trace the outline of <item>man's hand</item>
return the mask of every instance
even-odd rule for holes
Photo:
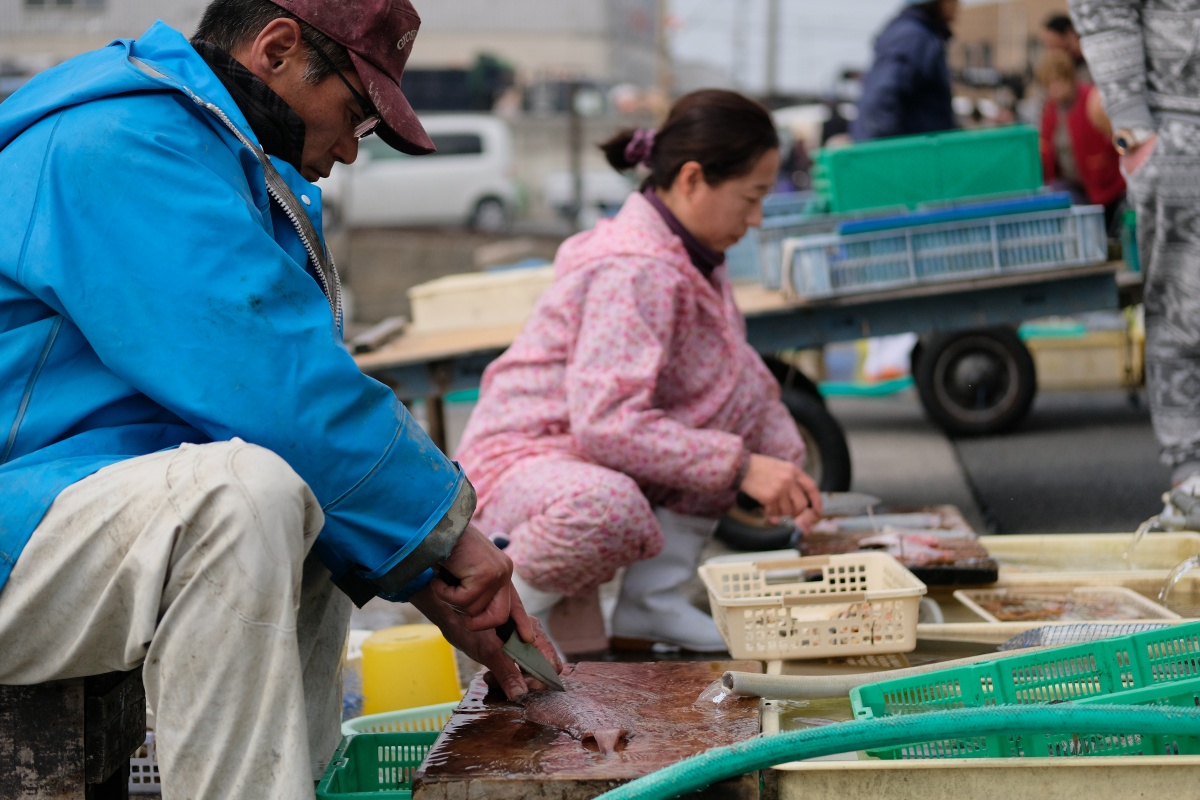
[[[471,658],[489,669],[492,677],[509,699],[517,699],[529,691],[547,688],[541,682],[522,673],[513,660],[501,650],[503,643],[492,628],[478,631],[468,629],[462,615],[438,597],[437,590],[430,586],[413,596],[411,602],[432,622],[437,625],[450,643]],[[520,636],[525,641],[531,643],[546,656],[557,672],[562,671],[562,662],[537,621],[527,615],[512,585],[508,583],[500,593],[505,595]]]
[[[768,518],[787,516],[793,518],[797,526],[807,534],[822,512],[822,507],[819,489],[812,479],[793,463],[760,454],[751,454],[746,474],[739,488],[743,492],[759,502]]]
[[[511,585],[512,561],[473,525],[468,525],[448,557],[437,566],[439,577],[432,582],[431,587],[437,598],[462,616],[461,624],[467,631],[483,631],[503,625],[512,613],[512,601],[516,594]],[[523,638],[533,635],[532,627],[521,628],[521,621],[513,614]]]

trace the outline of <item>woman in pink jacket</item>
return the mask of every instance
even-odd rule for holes
[[[773,186],[779,165],[778,139],[770,116],[760,105],[734,92],[704,89],[679,99],[660,130],[625,131],[601,146],[610,164],[621,172],[639,166],[648,176],[615,217],[564,242],[555,259],[555,280],[510,348],[485,371],[479,400],[457,454],[478,492],[477,525],[509,537],[515,584],[530,613],[540,615],[564,652],[577,653],[606,648],[597,588],[627,566],[611,625],[614,646],[659,642],[703,653],[726,649],[712,619],[690,604],[679,588],[695,574],[702,549],[739,490],[760,502],[770,516],[790,516],[807,529],[820,511],[817,485],[803,472],[804,446],[771,374],[750,345],[723,266],[724,252],[762,219],[762,200]]]

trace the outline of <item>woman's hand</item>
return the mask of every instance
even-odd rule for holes
[[[768,518],[786,516],[793,518],[798,526],[807,534],[822,512],[820,493],[814,481],[796,465],[790,462],[759,454],[751,454],[746,474],[738,488],[761,504]]]
[[[1152,155],[1158,140],[1157,134],[1153,134],[1132,150],[1120,157],[1120,168],[1123,175],[1128,178],[1136,173]]]

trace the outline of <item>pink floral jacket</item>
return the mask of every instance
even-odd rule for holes
[[[484,372],[479,401],[467,426],[457,456],[477,490],[482,510],[502,478],[524,459],[555,456],[592,462],[631,476],[652,500],[684,513],[719,515],[733,505],[733,484],[746,452],[762,453],[804,465],[804,444],[780,397],[780,388],[756,352],[747,344],[744,320],[736,307],[723,266],[714,272],[711,283],[692,265],[681,242],[646,199],[636,193],[630,196],[617,216],[565,241],[556,256],[554,284],[543,294],[514,344]]]

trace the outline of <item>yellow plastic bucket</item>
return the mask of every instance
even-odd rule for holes
[[[394,627],[374,632],[362,643],[362,670],[363,714],[374,714],[461,700],[462,694],[454,651],[436,626],[429,624],[414,624]]]

